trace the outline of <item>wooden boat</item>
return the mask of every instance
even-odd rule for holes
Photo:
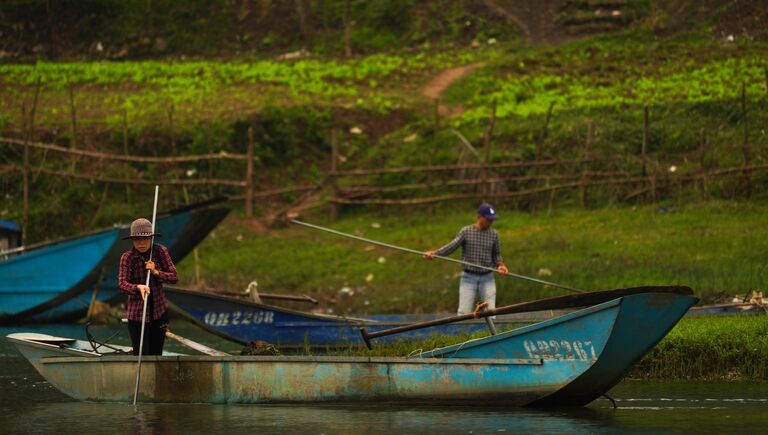
[[[24,249],[19,248],[4,252],[5,259],[0,262],[0,323],[11,323],[27,319],[45,312],[76,297],[94,286],[104,275],[109,267],[110,257],[124,228],[117,227],[77,237],[39,245]]]
[[[210,205],[225,200],[221,197],[172,210],[157,217],[156,230],[163,236],[157,240],[167,247],[173,260],[178,263],[198,245],[227,215],[231,210],[226,207],[210,207]],[[119,292],[117,280],[120,256],[130,247],[130,242],[121,239],[131,234],[129,226],[119,227],[119,240],[108,253],[102,262],[103,269],[101,278],[72,297],[51,306],[46,310],[23,317],[23,322],[43,322],[70,321],[84,318],[95,294],[95,300],[105,303],[113,304],[124,300],[125,296]]]
[[[639,358],[653,347],[698,299],[690,295],[669,292],[633,294],[519,329],[469,341],[450,347],[423,352],[407,358],[316,356],[153,356],[142,358],[142,373],[139,391],[139,402],[193,403],[358,402],[399,402],[541,406],[583,406],[608,391]],[[134,395],[137,357],[94,352],[80,349],[73,355],[73,339],[43,339],[13,334],[7,336],[44,378],[64,393],[78,400],[117,402],[131,402]]]
[[[172,309],[207,331],[242,344],[257,340],[267,341],[281,347],[320,347],[359,346],[363,344],[360,339],[359,327],[364,327],[376,331],[448,316],[444,314],[426,314],[418,315],[408,314],[376,315],[363,318],[339,316],[304,312],[219,294],[200,292],[166,286],[164,290]],[[476,319],[458,323],[452,323],[428,330],[418,330],[385,339],[386,341],[422,339],[434,334],[447,335],[459,335],[488,330],[489,326],[484,319]],[[499,331],[551,318],[560,311],[545,311],[541,312],[501,316],[494,320],[495,326]]]

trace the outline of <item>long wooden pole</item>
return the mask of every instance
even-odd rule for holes
[[[146,320],[147,302],[148,298],[145,296],[143,301],[142,320],[139,351],[138,354],[135,390],[133,405],[136,406],[139,388],[141,368],[141,361],[143,350],[143,344]],[[153,234],[149,250],[150,251],[149,260],[152,261],[152,255],[154,240],[155,224],[159,191],[159,186],[156,184],[155,189],[154,202],[152,218],[152,232]],[[150,283],[151,271],[148,269],[145,286],[149,286]]]
[[[509,272],[505,274],[501,272],[497,269],[463,261],[448,257],[436,256],[434,258],[458,263],[489,271],[498,273],[502,275],[509,276],[549,286],[560,288],[579,293],[585,293],[584,291],[567,286]],[[410,249],[353,235],[311,224],[294,219],[290,222],[300,225],[334,234],[385,247],[424,256],[427,252]]]

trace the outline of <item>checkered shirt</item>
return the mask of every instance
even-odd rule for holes
[[[121,292],[128,295],[127,306],[127,319],[140,322],[143,309],[143,300],[138,289],[138,285],[146,283],[147,270],[145,264],[149,259],[149,251],[142,253],[132,247],[121,256],[118,280],[118,285]],[[159,274],[158,276],[151,275],[149,284],[153,301],[153,312],[148,312],[146,321],[157,320],[164,314],[168,306],[163,290],[163,283],[176,283],[178,279],[176,268],[165,246],[154,243],[152,259]]]
[[[494,229],[479,230],[473,225],[468,225],[461,229],[457,236],[449,243],[436,251],[436,255],[441,256],[448,256],[461,246],[462,250],[461,261],[471,263],[491,268],[495,268],[503,262],[500,250],[500,243],[498,234]],[[489,271],[480,268],[464,265],[463,270],[470,273],[481,274]]]

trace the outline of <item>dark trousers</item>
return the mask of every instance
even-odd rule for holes
[[[168,326],[168,316],[166,312],[158,319],[146,323],[144,327],[144,340],[142,350],[142,355],[162,355],[166,331]],[[129,319],[128,326],[133,348],[133,354],[138,356],[139,352],[142,322]]]

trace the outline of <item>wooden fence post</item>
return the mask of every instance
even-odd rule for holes
[[[199,254],[198,249],[196,246],[193,250],[194,266],[195,288],[200,289],[202,288],[202,283],[200,265]],[[186,204],[190,204],[190,200],[187,189],[184,185],[183,193]]]
[[[128,121],[127,108],[123,107],[122,115],[123,121],[123,152],[125,155],[129,155],[128,134]],[[125,190],[127,203],[132,203],[132,196],[131,187],[129,184],[125,184]]]
[[[555,102],[553,101],[549,105],[539,141],[537,141],[536,154],[536,161],[540,161],[542,159],[544,143],[548,136],[548,127],[551,120],[552,115]]]
[[[247,150],[246,173],[245,213],[246,217],[253,217],[253,195],[254,191],[253,178],[254,166],[253,162],[254,154],[254,148],[253,129],[251,125],[248,129],[248,143]]]
[[[744,167],[743,172],[746,185],[746,193],[747,199],[751,197],[752,190],[751,177],[748,167],[750,162],[749,147],[749,128],[748,115],[746,91],[746,82],[742,81],[742,85],[741,100],[742,106],[744,130],[743,135],[742,153],[743,155],[743,165]]]
[[[344,40],[345,58],[351,58],[352,56],[351,34],[353,23],[351,17],[351,11],[350,0],[345,0],[344,3],[343,17],[344,33]]]
[[[583,161],[581,165],[581,175],[580,180],[581,200],[582,208],[586,208],[588,199],[587,196],[587,185],[588,179],[587,175],[588,165],[587,161],[589,157],[589,152],[593,136],[593,123],[592,119],[587,119],[587,134],[583,150]]]
[[[705,170],[705,166],[706,142],[706,137],[704,128],[700,128],[700,137],[698,153],[699,160],[698,165],[698,177],[699,181],[698,183],[700,199],[705,199],[708,195],[708,190],[707,175]]]
[[[642,177],[647,177],[647,154],[648,132],[648,123],[649,113],[647,105],[644,107],[643,118],[642,143],[641,153],[642,165],[642,169],[641,173]]]
[[[23,180],[23,212],[22,235],[21,243],[24,247],[28,241],[29,224],[29,201],[30,185],[29,181],[30,165],[30,142],[33,134],[36,110],[41,84],[39,76],[36,82],[36,87],[32,107],[27,118],[26,104],[22,104],[22,120],[23,132],[25,140],[24,147]]]
[[[493,182],[489,181],[489,169],[491,144],[496,118],[497,103],[496,99],[493,99],[492,104],[492,108],[490,116],[488,129],[484,139],[484,153],[482,175],[481,177],[482,181],[481,186],[485,197],[482,201],[493,201]]]
[[[169,127],[171,148],[173,155],[177,155],[176,144],[175,130],[174,117],[175,108],[173,103],[169,104],[168,113]]]
[[[437,137],[440,126],[439,101],[438,97],[433,100],[433,142],[432,149],[429,154],[428,159],[428,166],[431,166],[432,164],[439,145]]]
[[[331,221],[335,221],[337,219],[339,212],[339,205],[336,201],[339,196],[339,191],[337,179],[338,145],[338,137],[336,128],[331,129],[331,144],[332,148],[331,153],[331,164],[330,171],[328,176],[330,185],[332,190],[332,201],[330,213],[330,217]]]
[[[76,113],[76,109],[74,101],[74,93],[73,86],[70,82],[68,89],[69,93],[69,100],[71,120],[71,136],[70,148],[77,148],[77,130]]]
[[[71,135],[70,148],[75,150],[78,146],[78,141],[76,114],[76,108],[74,100],[74,92],[73,85],[70,83],[68,88],[69,92],[69,100],[71,120]],[[74,173],[76,170],[76,165],[78,160],[77,156],[72,155],[71,160],[71,171]]]
[[[25,138],[23,168],[23,211],[22,224],[21,245],[26,247],[28,228],[29,230],[29,147],[29,135],[27,121],[26,103],[22,102],[21,111],[22,127],[22,131]]]
[[[206,146],[207,152],[212,152],[211,139],[211,131],[210,122],[206,122],[205,126],[205,130]],[[208,172],[208,178],[211,179],[213,178],[213,162],[212,158],[207,160]],[[209,196],[214,197],[213,186],[209,185]]]

